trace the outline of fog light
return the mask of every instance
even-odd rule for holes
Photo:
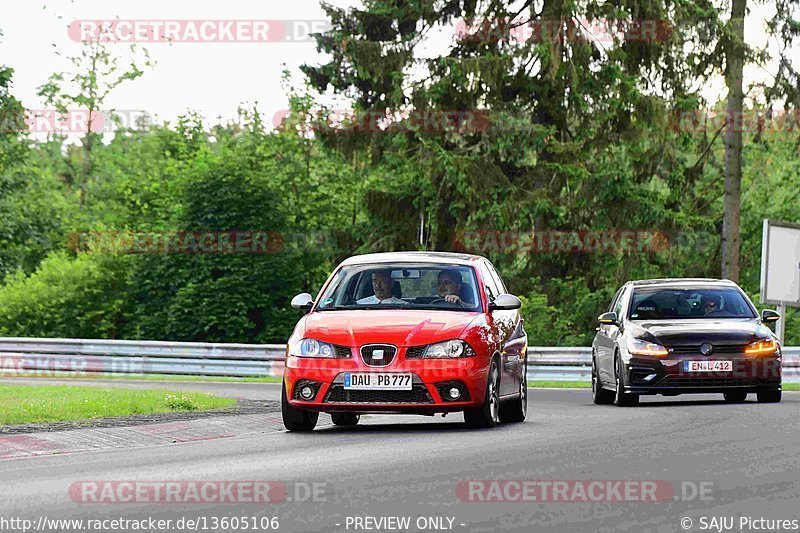
[[[450,398],[454,400],[459,398],[461,394],[460,390],[457,388],[452,388],[449,390],[449,394]]]
[[[303,386],[300,390],[300,394],[303,399],[308,400],[312,398],[314,394],[314,390],[310,386],[306,385],[307,386]]]

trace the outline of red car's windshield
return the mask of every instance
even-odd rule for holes
[[[319,299],[315,310],[320,311],[351,309],[436,309],[474,312],[480,310],[481,304],[473,269],[467,266],[442,264],[413,264],[399,263],[392,264],[350,265],[341,268]]]

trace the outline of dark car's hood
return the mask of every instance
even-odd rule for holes
[[[771,332],[756,319],[686,319],[684,320],[658,320],[630,322],[630,334],[635,337],[647,339],[666,346],[687,345],[696,345],[705,342],[728,344],[745,344],[771,335]]]
[[[469,312],[392,309],[390,310],[347,310],[314,312],[306,316],[301,336],[346,346],[360,346],[373,343],[386,343],[401,346],[415,346],[459,338],[465,328],[480,314]]]

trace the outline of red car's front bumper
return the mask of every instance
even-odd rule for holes
[[[483,405],[487,382],[489,359],[477,356],[448,359],[423,359],[405,360],[402,350],[398,358],[386,367],[367,366],[359,357],[328,359],[287,356],[284,375],[287,398],[290,404],[299,409],[328,412],[384,412],[429,414],[461,411]],[[412,373],[413,382],[411,391],[356,391],[344,389],[344,375],[349,372]],[[316,392],[310,401],[301,400],[298,390],[303,384],[310,384]],[[458,400],[448,399],[446,392],[455,386],[463,392]]]

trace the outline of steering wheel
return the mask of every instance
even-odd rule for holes
[[[432,304],[437,304],[443,302],[448,303],[445,298],[440,297],[436,297],[428,303],[429,305]]]

